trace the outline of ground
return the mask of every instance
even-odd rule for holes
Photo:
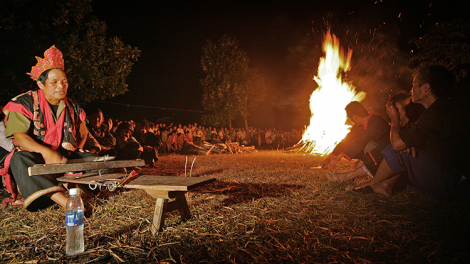
[[[315,168],[320,164],[322,157],[300,154],[291,154],[280,151],[262,151],[250,154],[194,156],[172,155],[160,157],[157,168],[144,168],[141,174],[162,175],[177,175],[183,177],[214,177],[217,181],[188,193],[188,202],[192,215],[190,220],[183,222],[176,211],[168,214],[163,231],[153,236],[150,229],[155,201],[143,191],[122,189],[109,195],[103,194],[89,201],[94,207],[93,215],[85,221],[85,252],[76,256],[65,256],[65,233],[63,208],[55,207],[36,213],[30,213],[21,208],[9,206],[0,210],[0,263],[11,263],[181,263],[323,263],[328,262],[349,263],[467,263],[470,259],[470,211],[468,205],[456,202],[440,201],[410,186],[390,197],[373,194],[358,194],[345,191],[346,183],[339,184],[328,182],[320,170]],[[354,163],[344,161],[339,164],[339,171],[349,170]]]

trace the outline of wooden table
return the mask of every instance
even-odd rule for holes
[[[214,178],[194,177],[162,176],[146,175],[141,175],[124,186],[125,188],[136,189],[143,189],[156,200],[152,227],[151,230],[154,235],[157,231],[161,231],[164,225],[165,213],[175,210],[178,210],[183,220],[191,219],[191,214],[187,202],[185,194],[186,192],[208,183],[216,181]],[[67,175],[57,178],[58,181],[63,182],[89,185],[90,181],[95,181],[105,179],[117,179],[127,176],[124,174],[107,174],[89,173],[82,175]],[[172,202],[168,200],[173,199]]]

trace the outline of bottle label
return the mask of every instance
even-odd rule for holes
[[[84,224],[84,213],[82,212],[75,212],[77,213],[71,212],[67,212],[66,215],[66,227],[72,227],[79,226]]]

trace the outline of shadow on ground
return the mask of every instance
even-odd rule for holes
[[[228,196],[228,198],[224,200],[222,206],[227,206],[251,201],[254,199],[258,199],[266,197],[278,197],[285,196],[296,190],[303,188],[303,185],[276,184],[262,183],[245,183],[233,182],[218,181],[190,191],[195,193],[216,194],[223,194]]]

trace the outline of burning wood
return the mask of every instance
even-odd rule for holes
[[[314,90],[310,98],[310,103],[311,117],[309,126],[305,130],[301,140],[296,146],[302,144],[301,150],[313,154],[329,155],[334,148],[347,134],[350,128],[346,123],[347,118],[345,110],[346,105],[352,101],[362,101],[365,97],[365,92],[357,92],[352,84],[343,82],[342,74],[350,70],[350,62],[352,54],[352,50],[348,50],[347,56],[339,44],[339,40],[327,30],[323,44],[323,49],[325,56],[320,59],[318,74],[314,79],[318,85],[318,89]]]
[[[302,149],[305,145],[306,143],[302,141],[301,141],[296,144],[290,147],[286,148],[285,149],[286,152],[298,152],[302,151]]]

